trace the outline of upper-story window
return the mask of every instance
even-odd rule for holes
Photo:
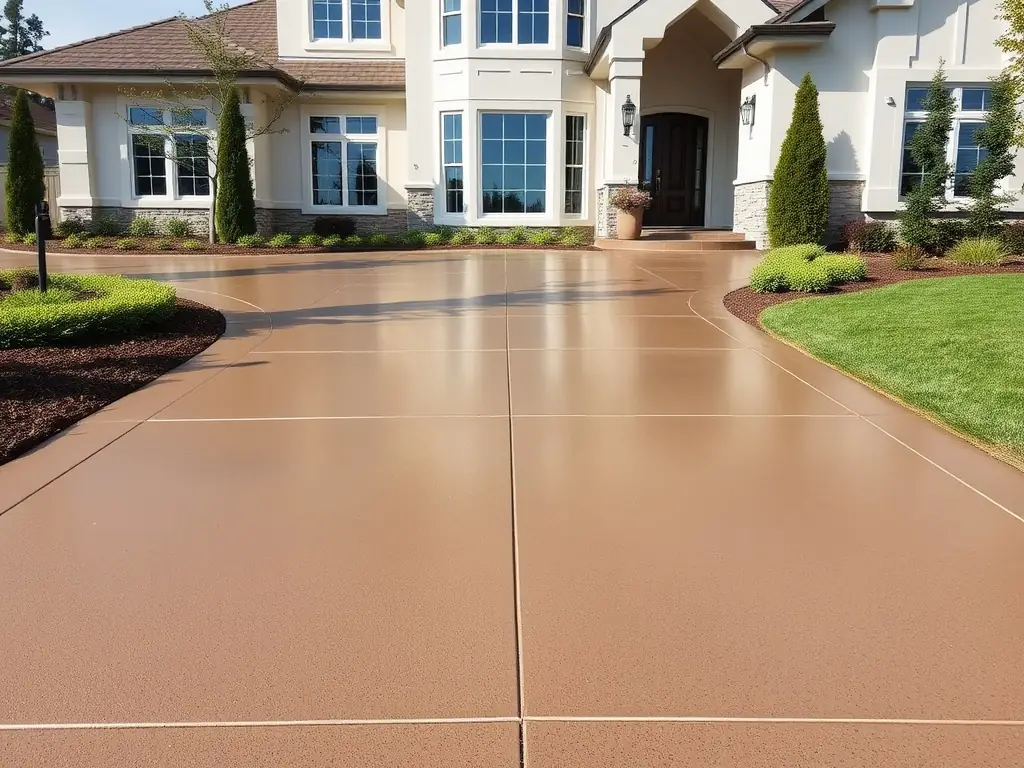
[[[584,44],[584,31],[585,13],[584,6],[585,0],[567,0],[566,35],[566,44],[568,47],[583,48]]]
[[[441,0],[442,6],[442,46],[459,45],[462,41],[462,25],[461,0]]]
[[[509,44],[547,44],[549,40],[549,0],[481,0],[480,9],[480,44],[504,43]]]
[[[382,36],[382,19],[381,0],[312,0],[313,22],[313,38],[317,40],[323,39],[334,40],[380,40]]]

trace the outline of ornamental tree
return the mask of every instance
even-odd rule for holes
[[[971,235],[984,237],[997,235],[1002,225],[1002,208],[1013,202],[1016,196],[999,191],[999,183],[1014,172],[1017,138],[1021,131],[1021,121],[1017,105],[1019,91],[1016,80],[1010,73],[1004,72],[991,81],[991,103],[986,123],[975,131],[975,142],[986,153],[975,169],[970,180],[969,191],[971,202],[967,210]]]
[[[8,158],[6,185],[6,215],[8,229],[15,234],[24,235],[34,231],[35,208],[45,195],[43,159],[29,105],[28,94],[23,90],[18,90],[14,102],[8,145]]]

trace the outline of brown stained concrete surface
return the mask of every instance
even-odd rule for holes
[[[193,361],[102,411],[0,471],[0,766],[387,767],[561,768],[705,766],[883,768],[1011,766],[1024,759],[1024,476],[898,405],[731,317],[721,304],[724,293],[744,283],[757,255],[732,253],[460,251],[275,257],[56,256],[50,269],[129,273],[164,280],[228,316],[227,335]],[[28,265],[26,255],[2,254],[0,266]]]

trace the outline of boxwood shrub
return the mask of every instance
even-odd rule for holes
[[[807,244],[777,248],[769,251],[764,258],[753,270],[750,280],[751,289],[760,293],[789,291],[808,292],[823,292],[843,283],[865,280],[868,268],[862,258],[849,254],[827,254],[821,246]]]
[[[173,288],[150,280],[133,279],[112,275],[58,274],[50,275],[49,284],[53,290],[44,295],[35,290],[11,294],[0,302],[0,348],[49,346],[100,339],[129,337],[166,320],[175,312],[176,295]],[[9,290],[18,280],[17,270],[0,271],[0,285]]]

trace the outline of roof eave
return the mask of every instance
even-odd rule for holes
[[[755,25],[731,42],[728,46],[713,57],[713,63],[720,68],[726,67],[738,56],[744,56],[743,50],[760,41],[771,42],[778,45],[796,45],[805,44],[809,46],[822,43],[830,37],[836,26],[834,22],[802,22],[800,23]]]

